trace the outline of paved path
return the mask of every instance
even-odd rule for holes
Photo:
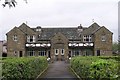
[[[63,61],[56,61],[56,62],[49,64],[49,67],[45,74],[42,75],[41,78],[70,78],[68,79],[72,78],[70,79],[75,78],[77,77],[71,72],[73,71],[70,71],[69,66],[71,64],[66,63]]]

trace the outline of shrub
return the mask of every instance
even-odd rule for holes
[[[99,58],[103,59],[107,59],[105,60],[109,59],[113,59],[117,61],[120,61],[120,56],[100,56]]]
[[[118,77],[117,70],[118,70],[118,66],[116,62],[113,60],[108,61],[106,60],[101,59],[97,60],[90,65],[90,72],[89,77],[92,78],[97,79],[97,80],[105,78],[108,79],[108,78],[115,79]],[[115,63],[116,63],[116,64],[115,65]]]
[[[99,80],[104,78],[109,79],[107,78],[112,79],[117,79],[119,75],[118,74],[118,69],[119,71],[118,66],[118,62],[114,59],[102,59],[99,57],[92,56],[92,57],[87,56],[83,57],[84,56],[80,57],[75,57],[71,59],[71,66],[78,75],[83,79],[92,79]]]
[[[3,72],[2,73],[3,79],[2,77],[3,80],[12,79],[21,79],[19,80],[24,79],[26,80],[31,79],[35,79],[37,76],[39,74],[46,68],[48,64],[47,65],[47,61],[45,57],[29,57],[27,58],[8,58],[3,60],[2,63],[3,61],[2,70]]]

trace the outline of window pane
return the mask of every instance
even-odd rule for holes
[[[17,41],[17,35],[14,35],[13,38],[14,41]]]
[[[55,49],[55,55],[58,55],[59,54],[59,50],[58,52],[59,49]]]
[[[61,49],[61,55],[64,55],[64,49]]]
[[[101,40],[104,41],[106,40],[106,38],[104,34],[102,37],[101,35]]]

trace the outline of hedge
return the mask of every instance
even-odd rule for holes
[[[103,59],[107,59],[105,60],[109,59],[113,59],[117,61],[120,61],[120,56],[99,56],[99,58]]]
[[[70,62],[71,66],[71,67],[82,79],[86,79],[90,80],[90,79],[94,80],[92,79],[96,80],[107,79],[113,80],[115,79],[115,80],[119,78],[118,71],[119,70],[118,63],[116,60],[112,59],[102,59],[98,57],[91,57],[85,56],[87,57],[73,57]]]
[[[25,58],[21,57],[23,58],[8,58],[3,60],[2,63],[3,63],[2,66],[2,79],[5,80],[11,79],[20,80],[24,80],[35,79],[48,65],[47,61],[45,57],[26,57],[28,58],[24,57]]]

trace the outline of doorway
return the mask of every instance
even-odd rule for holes
[[[51,54],[49,50],[48,53],[48,57],[51,58]]]
[[[7,57],[7,53],[2,53],[2,57]]]
[[[100,56],[100,50],[97,50],[97,56]]]
[[[64,58],[65,50],[60,48],[59,49],[55,49],[55,61],[64,61],[66,59]]]
[[[19,57],[22,57],[23,55],[22,51],[19,52]]]

